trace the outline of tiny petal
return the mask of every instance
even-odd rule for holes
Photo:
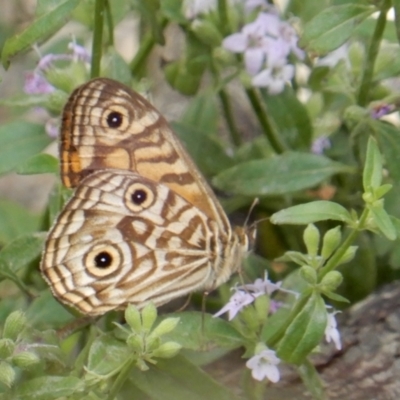
[[[44,77],[36,72],[27,72],[25,75],[24,91],[28,94],[44,94],[53,92],[55,89]]]
[[[240,290],[236,290],[236,291],[231,297],[228,303],[219,311],[212,316],[217,317],[227,312],[229,313],[229,320],[232,320],[243,307],[250,304],[254,301],[255,297],[249,293]]]
[[[329,149],[331,147],[331,143],[329,139],[327,137],[323,136],[321,136],[313,141],[311,148],[311,152],[318,155],[323,154],[323,153],[325,149]]]
[[[90,63],[91,59],[91,57],[87,50],[83,46],[79,45],[74,42],[70,42],[68,45],[68,49],[72,50],[74,59],[78,60],[83,62]]]
[[[231,35],[230,35],[223,40],[222,45],[224,48],[232,52],[236,53],[240,53],[244,52],[247,46],[247,39],[245,35],[241,33],[236,33]]]
[[[337,322],[335,316],[336,312],[332,312],[334,313],[328,313],[328,317],[327,324],[325,331],[325,338],[328,343],[333,342],[337,350],[341,350],[342,346],[340,337],[340,333],[338,329],[337,328]]]
[[[58,137],[60,125],[59,124],[59,119],[51,118],[47,120],[45,124],[45,130],[47,134],[50,138],[56,138]]]
[[[259,72],[265,59],[265,53],[259,49],[254,48],[252,49],[250,48],[245,51],[244,56],[245,62],[245,66],[247,71],[250,75],[254,75],[258,72]]]

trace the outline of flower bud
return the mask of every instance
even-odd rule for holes
[[[179,343],[171,341],[162,344],[156,349],[154,350],[152,355],[153,357],[166,358],[170,358],[176,355],[182,347]]]
[[[342,283],[343,279],[343,277],[341,273],[337,271],[329,271],[323,278],[320,284],[322,288],[327,290],[329,291],[333,291]]]
[[[323,238],[323,243],[321,253],[322,258],[325,260],[329,258],[339,245],[340,244],[342,235],[341,234],[340,226],[338,226],[334,228],[327,231]]]
[[[316,284],[317,282],[317,274],[315,269],[307,265],[303,266],[302,266],[300,270],[300,276],[308,283],[312,285]]]
[[[134,334],[129,336],[126,342],[131,349],[136,352],[141,353],[144,347],[143,338],[139,335]]]
[[[10,339],[6,338],[2,339],[0,339],[0,359],[5,359],[12,355],[14,351],[15,347],[14,341]]]
[[[313,224],[309,224],[304,231],[303,238],[305,244],[307,248],[307,251],[310,256],[316,256],[318,252],[318,250],[320,239],[320,234],[317,228]]]
[[[146,304],[142,311],[142,324],[143,330],[148,333],[151,329],[157,317],[157,310],[153,303],[149,303],[147,304]]]
[[[3,338],[9,338],[13,340],[16,340],[27,324],[27,321],[25,315],[22,311],[18,310],[9,314],[5,322],[3,332]]]
[[[192,31],[198,40],[199,40],[203,43],[211,47],[215,47],[220,45],[222,41],[222,35],[216,27],[210,20],[202,19],[197,19],[192,22],[191,27]]]
[[[151,336],[159,337],[168,333],[175,329],[175,328],[179,322],[180,318],[167,318],[162,321],[155,327],[151,333]]]
[[[365,108],[358,106],[354,105],[350,105],[344,112],[343,116],[345,124],[351,129],[353,129],[357,124],[363,120],[367,120],[365,119],[369,117],[369,112]]]
[[[346,263],[352,260],[353,259],[358,248],[358,246],[350,246],[346,251],[344,255],[341,258],[338,263],[338,265]]]
[[[140,332],[142,328],[142,324],[141,317],[140,313],[136,307],[130,304],[129,304],[124,313],[125,319],[128,324],[134,332]]]
[[[12,367],[11,365],[6,362],[2,361],[0,361],[0,382],[4,384],[6,386],[10,388],[13,384],[15,380],[16,375],[15,371]]]
[[[45,108],[51,112],[58,114],[60,113],[67,100],[67,96],[66,93],[60,90],[56,90],[51,93],[48,94],[47,101],[46,100]]]
[[[18,367],[22,369],[26,369],[40,362],[40,358],[35,353],[27,351],[24,351],[19,353],[12,357],[12,363]]]

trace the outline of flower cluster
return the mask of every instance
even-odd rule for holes
[[[47,80],[44,73],[51,68],[56,61],[81,61],[86,63],[90,62],[90,56],[85,48],[71,41],[68,46],[68,47],[71,52],[70,54],[48,54],[42,57],[33,71],[26,72],[25,77],[24,91],[28,94],[45,94],[53,92],[56,89]]]
[[[293,294],[298,295],[294,292],[290,291],[281,288],[281,282],[274,283],[269,280],[267,275],[262,279],[258,279],[252,284],[248,284],[231,288],[236,292],[231,297],[228,303],[219,311],[213,316],[216,317],[228,312],[229,316],[229,320],[232,320],[242,308],[254,302],[256,298],[262,295],[267,295],[269,296],[273,293],[278,290],[284,291]],[[277,311],[277,302],[272,302],[270,312]]]
[[[277,94],[283,91],[285,83],[289,80],[293,78],[295,70],[293,65],[288,63],[288,58],[290,54],[294,54],[298,59],[304,59],[304,53],[297,45],[298,37],[293,27],[286,22],[281,20],[275,9],[269,7],[268,12],[264,11],[260,12],[255,20],[245,25],[240,32],[230,35],[223,40],[222,46],[231,52],[243,54],[245,67],[247,72],[251,77],[252,86],[267,88],[270,94]]]

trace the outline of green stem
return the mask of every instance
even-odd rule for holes
[[[137,77],[140,73],[149,54],[156,43],[155,39],[151,32],[147,32],[141,40],[141,43],[138,51],[133,59],[130,64],[130,68],[131,70],[132,76]],[[161,22],[162,30],[167,26],[168,20],[164,18]]]
[[[289,149],[283,144],[279,137],[278,132],[275,131],[268,119],[267,114],[264,109],[254,88],[247,88],[246,93],[257,117],[262,129],[274,151],[279,154],[283,153],[284,151]]]
[[[242,144],[242,139],[238,130],[235,123],[229,98],[225,90],[221,89],[218,94],[222,105],[222,108],[228,127],[232,143],[237,147]]]
[[[100,67],[102,52],[103,25],[106,0],[96,0],[95,4],[94,25],[93,38],[92,51],[91,74],[91,78],[99,77],[100,73]]]
[[[109,35],[108,42],[109,46],[113,46],[114,44],[114,24],[111,11],[110,5],[110,1],[108,0],[106,0],[106,19],[108,30]]]
[[[230,33],[228,28],[228,20],[227,5],[227,1],[225,0],[218,0],[218,12],[220,20],[221,26],[220,24],[220,29],[224,36],[225,36]]]
[[[133,365],[135,361],[135,359],[131,358],[133,359],[128,360],[122,368],[112,386],[108,395],[107,400],[115,400],[118,393],[128,377]]]
[[[357,98],[357,104],[361,106],[367,105],[369,92],[371,85],[375,63],[379,49],[383,34],[386,24],[386,15],[388,11],[391,6],[391,0],[385,0],[382,4],[380,13],[376,23],[375,30],[371,39],[368,50],[366,60],[363,71],[359,91]]]
[[[363,230],[364,226],[369,214],[368,208],[365,208],[360,218],[358,223],[358,227],[351,232],[329,260],[325,266],[320,270],[319,275],[319,281],[329,272],[336,268],[341,259],[347,250],[350,246],[355,241],[359,234],[361,230]]]

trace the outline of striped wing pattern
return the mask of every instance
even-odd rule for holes
[[[105,78],[97,78],[79,87],[72,94],[64,109],[61,131],[60,150],[61,177],[65,186],[75,188],[74,194],[67,203],[48,234],[41,264],[42,273],[58,300],[76,308],[84,314],[95,316],[111,310],[125,308],[130,302],[140,307],[150,301],[158,305],[196,290],[212,290],[227,280],[239,268],[254,233],[238,227],[232,229],[226,215],[214,194],[164,119],[154,107],[138,94],[119,83]]]

